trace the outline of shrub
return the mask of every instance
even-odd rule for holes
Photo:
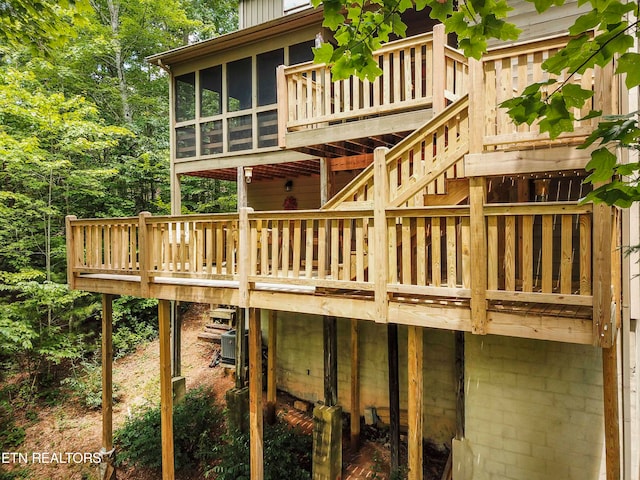
[[[214,402],[214,398],[210,390],[196,389],[189,392],[182,403],[174,407],[173,417],[174,435],[175,466],[177,470],[191,468],[195,466],[203,466],[214,459],[224,423],[222,411]],[[157,406],[146,410],[127,420],[124,426],[115,433],[115,441],[118,446],[118,463],[125,462],[139,467],[155,469],[161,469],[161,420],[160,407]]]
[[[119,358],[134,351],[138,345],[153,339],[157,336],[157,307],[158,301],[155,299],[141,299],[127,296],[123,296],[116,299],[113,303],[113,346],[115,358]]]
[[[303,434],[300,430],[283,423],[279,422],[273,425],[265,425],[264,434],[264,480],[279,480],[285,478],[289,480],[306,480],[311,478],[311,463],[312,441],[311,436]],[[235,432],[227,438],[228,443],[223,447],[221,463],[213,468],[217,480],[250,480],[249,449],[249,437],[247,433]]]
[[[11,451],[23,443],[26,435],[24,428],[20,426],[16,425],[13,415],[13,409],[9,403],[5,401],[0,401],[0,452],[5,451]]]
[[[91,409],[97,409],[101,408],[102,402],[102,368],[100,364],[87,361],[80,364],[80,371],[74,370],[72,375],[62,380],[62,384],[68,386],[84,406]],[[119,399],[120,393],[117,385],[113,383],[112,390],[112,399],[115,404]]]

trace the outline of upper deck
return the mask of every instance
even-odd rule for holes
[[[89,291],[300,312],[447,329],[610,346],[617,324],[619,261],[617,211],[604,207],[538,198],[528,189],[536,182],[556,181],[557,199],[573,186],[561,179],[572,175],[580,181],[589,153],[573,148],[593,125],[577,122],[574,131],[552,142],[536,126],[514,126],[497,104],[515,95],[530,82],[543,80],[540,64],[567,41],[561,37],[495,49],[479,61],[470,62],[445,44],[441,29],[432,34],[420,35],[388,46],[378,53],[384,73],[375,83],[352,79],[332,83],[326,67],[309,63],[278,68],[278,142],[326,157],[337,147],[374,149],[382,137],[368,127],[429,108],[433,112],[391,149],[376,148],[373,163],[321,209],[309,211],[254,211],[245,207],[237,214],[152,217],[145,213],[136,218],[81,220],[70,217],[67,224],[68,277],[70,287]],[[613,95],[609,73],[591,70],[569,79],[595,91],[592,107],[610,112]],[[202,127],[194,123],[194,153],[203,140]],[[324,134],[342,131],[345,138],[327,143]],[[515,186],[500,194],[496,184]]]

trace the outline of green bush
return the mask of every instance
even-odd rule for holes
[[[0,401],[0,452],[5,451],[11,451],[23,443],[26,435],[24,428],[20,426],[16,425],[13,415],[13,409],[7,401]]]
[[[224,425],[222,410],[215,404],[213,393],[205,389],[197,389],[189,392],[182,403],[174,407],[173,417],[175,464],[177,470],[193,468],[197,466],[204,466],[214,460]],[[159,406],[145,410],[127,420],[124,426],[115,432],[115,442],[118,448],[118,462],[145,468],[161,469],[161,415]]]
[[[157,309],[158,301],[155,299],[143,299],[127,296],[123,296],[116,299],[113,303],[113,346],[115,358],[119,358],[131,353],[141,344],[151,340],[157,337]]]
[[[279,480],[285,478],[289,480],[306,480],[311,478],[311,464],[312,442],[311,436],[303,434],[299,429],[293,428],[286,424],[280,422],[273,425],[266,425],[264,431],[264,480]],[[249,449],[249,437],[247,433],[235,432],[226,439],[228,443],[223,446],[221,462],[212,469],[216,476],[216,480],[250,480]]]
[[[81,362],[79,371],[74,370],[72,375],[62,380],[61,383],[68,386],[84,406],[91,409],[99,409],[102,405],[102,368],[100,364],[93,362],[85,361],[87,362]],[[119,402],[120,392],[117,384],[113,384],[112,398],[114,403]]]

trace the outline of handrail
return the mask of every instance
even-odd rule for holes
[[[597,272],[600,283],[607,273],[595,258],[606,257],[596,246],[605,244],[611,221],[596,226],[594,205],[570,202],[503,204],[484,204],[481,209],[467,205],[427,207],[387,207],[380,211],[378,201],[374,209],[335,211],[322,210],[257,212],[245,208],[238,214],[209,214],[153,217],[145,213],[136,218],[79,220],[67,217],[67,243],[70,286],[86,274],[110,274],[140,282],[142,295],[148,294],[151,285],[172,278],[174,282],[224,280],[221,288],[238,288],[244,305],[250,305],[251,291],[264,284],[372,292],[384,318],[390,296],[433,297],[453,297],[466,302],[473,300],[477,262],[486,262],[486,287],[482,294],[484,302],[521,302],[550,303],[603,310],[600,302],[596,305],[595,281]],[[469,246],[478,223],[474,216],[478,214],[486,234],[480,260]],[[375,166],[387,160],[378,151]],[[598,207],[600,220],[609,211]],[[600,323],[593,328],[601,331],[606,328]],[[386,254],[375,255],[379,248]]]

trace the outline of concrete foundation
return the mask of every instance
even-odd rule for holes
[[[465,438],[459,439],[452,439],[452,476],[453,480],[471,480],[473,477],[473,454],[470,447],[469,441]]]
[[[176,377],[172,378],[173,400],[174,405],[180,404],[184,399],[186,395],[186,381],[185,377],[179,376],[181,377]]]
[[[228,427],[230,432],[239,430],[243,432],[249,432],[249,390],[247,386],[242,388],[234,388],[227,391],[225,396],[228,412]]]
[[[338,480],[342,478],[342,422],[341,420],[342,410],[340,406],[328,407],[323,405],[319,405],[314,408],[313,415],[313,444],[312,477],[315,480]]]

